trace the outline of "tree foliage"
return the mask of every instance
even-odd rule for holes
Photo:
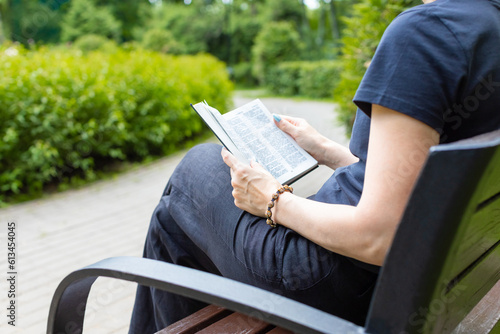
[[[158,28],[154,28],[144,33],[142,41],[142,46],[147,49],[154,51],[165,53],[176,54],[180,54],[184,53],[184,46],[180,43],[176,41],[173,35],[170,31],[163,29]]]
[[[8,39],[21,42],[25,44],[33,42],[38,43],[57,43],[61,41],[61,29],[70,7],[73,7],[78,0],[0,0],[0,29]],[[83,12],[85,20],[73,23],[75,24],[90,21],[100,26],[109,21],[110,13],[114,20],[119,22],[120,28],[116,40],[121,41],[128,41],[133,39],[133,30],[142,24],[141,15],[145,7],[151,6],[148,0],[91,0],[88,13]],[[85,27],[86,31],[79,34],[96,33]],[[96,14],[95,7],[98,7],[97,16],[93,19],[89,16]],[[103,15],[103,7],[107,13]],[[107,30],[105,34],[109,35]]]
[[[101,35],[114,40],[120,40],[121,34],[121,24],[114,16],[110,8],[96,5],[93,0],[72,0],[67,13],[64,17],[62,24],[62,41],[73,41],[82,36],[88,34]]]
[[[265,4],[264,18],[268,21],[274,21],[272,22],[281,21],[287,21],[292,22],[295,26],[298,30],[302,24],[304,24],[303,2],[300,0],[267,0]]]
[[[60,24],[61,16],[59,10],[60,6],[69,0],[54,0],[50,1],[28,0],[2,0],[0,3],[0,30],[2,30],[6,39],[21,42],[26,44],[35,42],[50,43],[54,43],[59,41],[60,33]]]
[[[261,83],[265,83],[270,70],[272,66],[284,61],[297,60],[301,58],[304,47],[299,34],[292,23],[287,21],[281,21],[279,22],[270,22],[260,31],[256,38],[254,47],[252,49],[254,69],[254,73]]]
[[[226,33],[229,39],[230,46],[228,52],[228,56],[226,61],[230,64],[236,64],[251,61],[251,50],[254,44],[255,39],[264,24],[263,20],[259,20],[244,12],[240,14],[233,14],[230,19],[230,23]]]
[[[322,5],[319,10],[311,10],[306,7],[303,0],[197,0],[188,2],[181,0],[9,0],[0,0],[0,29],[7,39],[20,41],[26,44],[33,42],[39,44],[72,41],[83,35],[92,34],[101,35],[115,40],[120,43],[135,40],[143,43],[145,32],[152,30],[159,36],[159,29],[169,31],[174,40],[167,44],[178,44],[183,52],[191,54],[199,52],[209,52],[232,66],[251,61],[251,49],[260,30],[270,22],[287,21],[293,24],[307,48],[307,57],[311,59],[332,58],[335,54],[331,49],[336,45],[332,42],[340,33],[340,24],[334,24],[334,32],[326,27],[332,22],[337,22],[339,17],[345,14],[351,3],[359,0],[346,0],[336,1],[318,0]],[[331,19],[331,13],[335,13],[335,19]],[[160,33],[165,39],[168,33]],[[151,40],[146,44],[151,45]]]
[[[143,11],[145,6],[149,6],[149,2],[146,0],[138,1],[140,0],[107,0],[103,1],[101,0],[97,3],[102,4],[109,8],[114,17],[121,23],[121,41],[128,41],[133,40],[133,33],[134,29],[135,29],[143,24],[141,15]]]
[[[143,39],[145,31],[155,29],[162,29],[170,32],[175,40],[183,47],[186,53],[191,54],[202,52],[208,52],[211,44],[220,37],[222,33],[224,16],[223,13],[223,5],[221,4],[207,6],[194,3],[188,6],[181,4],[173,4],[154,7],[151,11],[151,17],[146,24],[144,29],[138,32]]]
[[[267,79],[270,90],[278,95],[293,96],[297,95],[316,98],[326,98],[331,97],[332,91],[337,83],[340,70],[338,63],[333,61],[325,60],[321,61],[306,61],[284,62],[278,64],[271,69]]]
[[[349,130],[352,127],[356,111],[356,106],[352,103],[352,99],[366,70],[382,36],[386,28],[394,18],[404,10],[422,2],[415,0],[364,0],[359,3],[354,5],[352,16],[344,18],[346,27],[343,32],[340,65],[342,69],[340,77],[340,81],[335,90],[334,96],[336,101],[340,107],[340,121],[346,125]]]
[[[266,76],[270,68],[284,61],[302,60],[315,61],[340,59],[341,75],[335,92],[336,100],[341,105],[342,121],[348,125],[352,124],[355,108],[351,100],[383,32],[392,19],[405,8],[420,3],[420,0],[318,0],[319,6],[315,11],[306,6],[303,0],[119,0],[0,0],[0,38],[18,40],[26,44],[30,42],[40,43],[77,42],[81,50],[99,49],[108,41],[95,35],[116,41],[121,46],[124,41],[127,48],[141,47],[163,53],[182,54],[210,53],[226,63],[234,79],[248,84],[266,83]]]

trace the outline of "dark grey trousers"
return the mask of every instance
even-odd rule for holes
[[[240,210],[234,204],[231,191],[229,168],[223,163],[220,155],[221,147],[213,144],[204,144],[191,149],[172,175],[151,220],[144,251],[144,257],[160,260],[209,272],[253,285],[305,303],[359,324],[363,324],[377,275],[354,265],[349,259],[326,250],[284,227],[270,228],[263,219]],[[131,322],[130,333],[152,333],[204,307],[202,303],[151,288],[139,286]]]

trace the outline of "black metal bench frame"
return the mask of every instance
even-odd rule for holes
[[[299,333],[450,333],[460,323],[500,279],[500,130],[464,141],[433,147],[413,191],[393,243],[384,263],[371,304],[365,327],[361,327],[340,318],[270,292],[221,277],[187,268],[146,259],[129,257],[110,258],[76,271],[64,278],[55,292],[49,314],[47,333],[82,333],[87,298],[93,283],[99,277],[110,277],[135,282],[224,307]],[[500,329],[497,317],[491,316],[495,330]]]

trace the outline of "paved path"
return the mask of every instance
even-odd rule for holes
[[[50,301],[55,288],[65,275],[74,270],[107,257],[124,255],[140,257],[150,217],[168,178],[183,155],[183,151],[121,175],[113,179],[95,183],[82,189],[69,191],[0,210],[0,270],[3,274],[0,278],[0,333],[44,333]],[[101,278],[94,284],[87,309],[85,333],[126,333],[133,302],[136,284],[127,282]],[[269,98],[263,98],[263,102],[272,112],[307,118],[320,132],[346,145],[347,141],[343,131],[336,124],[333,104],[328,103]],[[8,305],[6,276],[7,270],[6,254],[7,222],[15,222],[17,226],[17,264],[16,328],[7,325],[6,309]],[[297,193],[306,196],[314,193],[332,171],[321,167],[293,185]],[[238,106],[250,100],[250,98],[236,97],[234,104]]]

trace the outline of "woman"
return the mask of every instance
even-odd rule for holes
[[[320,135],[303,120],[276,115],[276,124],[321,163],[336,171],[312,199],[304,199],[282,190],[272,205],[268,205],[281,185],[257,164],[243,165],[227,151],[215,145],[202,145],[190,151],[173,174],[152,219],[145,247],[145,256],[211,272],[279,293],[360,324],[364,321],[379,267],[383,262],[413,186],[431,146],[468,137],[500,128],[500,10],[500,0],[437,0],[424,3],[401,14],[388,28],[354,98],[358,108],[349,150]],[[144,333],[155,331],[202,307],[201,303],[152,289],[139,287],[130,332]],[[271,225],[276,224],[277,228],[269,227],[265,217],[269,208],[271,212]]]

